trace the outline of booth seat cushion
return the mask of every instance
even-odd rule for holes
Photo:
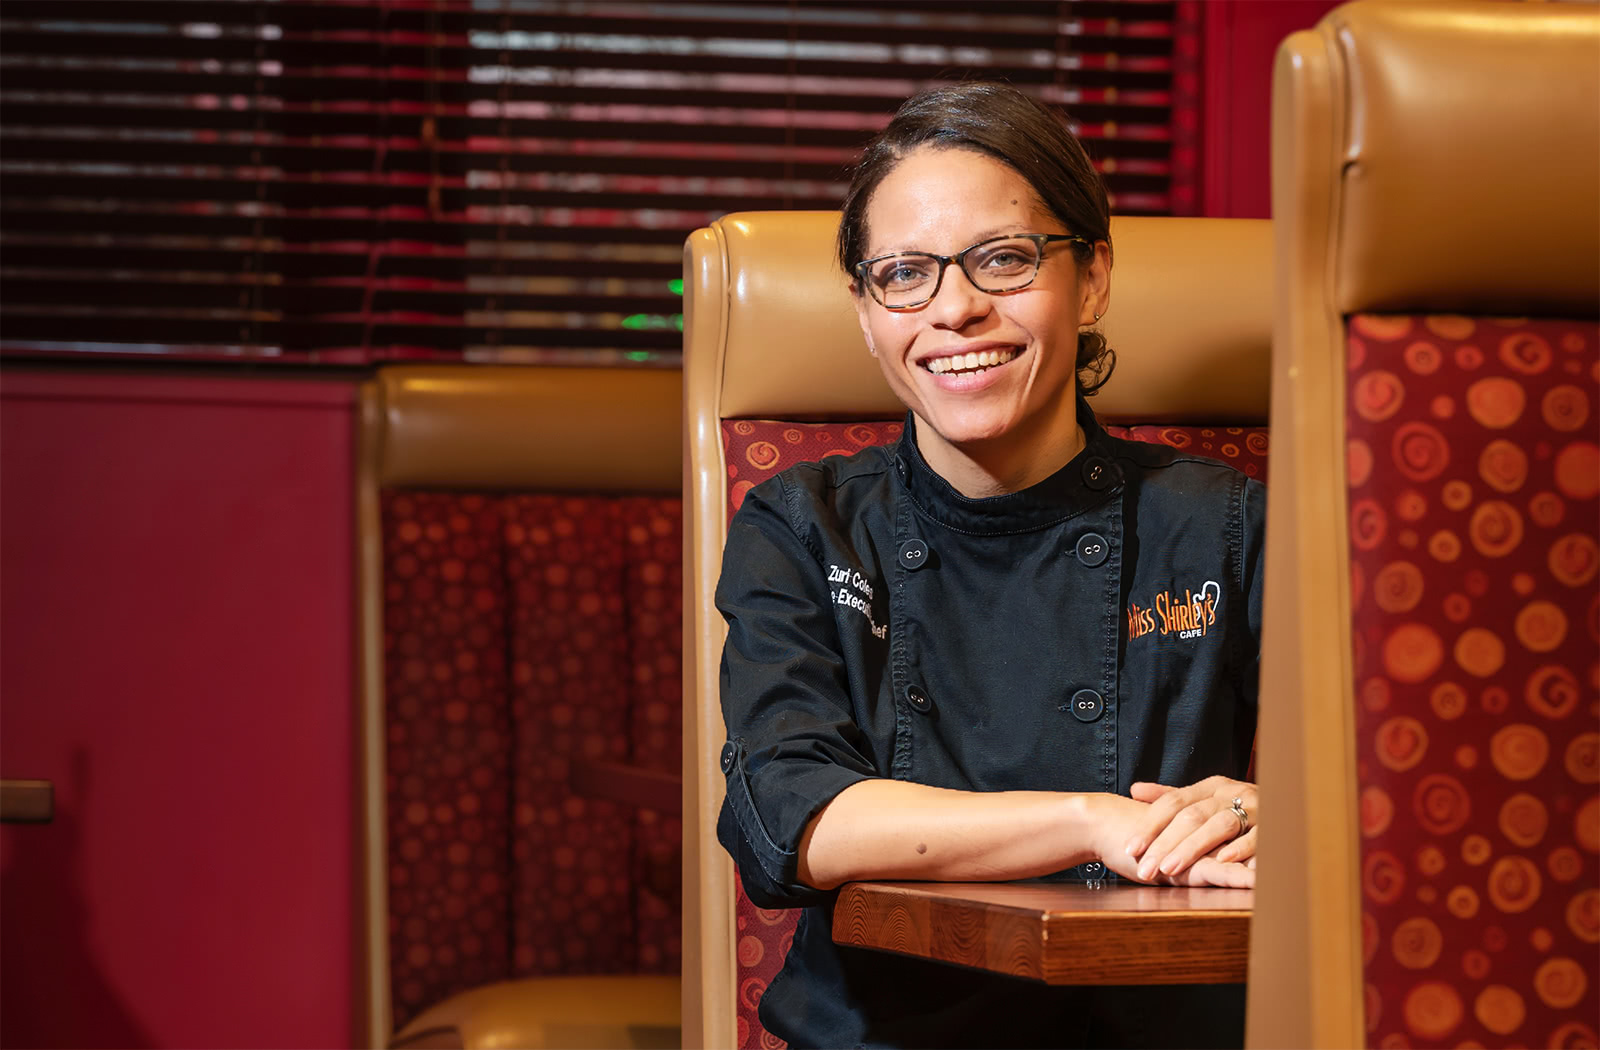
[[[680,500],[645,497],[501,496],[390,490],[383,497],[391,972],[395,1026],[459,990],[512,977],[564,974],[677,973],[680,959],[680,903],[652,889],[651,870],[679,863],[680,819],[578,794],[568,784],[574,758],[619,762],[678,775],[681,711]]]
[[[1595,964],[1600,931],[1600,772],[1597,539],[1600,534],[1600,450],[1595,441],[1600,392],[1600,328],[1591,323],[1427,316],[1355,316],[1348,329],[1348,494],[1367,1025],[1370,1045],[1595,1045],[1600,1003]]]
[[[630,976],[626,977],[556,977],[499,982],[467,991],[427,1009],[396,1035],[391,1045],[395,1050],[494,1050],[513,1047],[523,1050],[675,1050],[681,1046],[681,980],[667,976]]]
[[[866,447],[899,441],[905,428],[900,420],[850,423],[799,423],[763,420],[725,420],[721,428],[729,479],[729,517],[735,513],[751,488],[797,463],[839,454],[849,455]],[[736,953],[739,970],[737,1036],[739,1047],[773,1050],[786,1045],[761,1027],[756,1010],[762,994],[780,970],[793,939],[798,913],[791,910],[771,910],[755,907],[736,880]],[[1266,427],[1136,426],[1106,426],[1107,433],[1120,438],[1164,444],[1226,462],[1252,477],[1266,480],[1268,444]]]

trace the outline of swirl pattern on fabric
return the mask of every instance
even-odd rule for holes
[[[1370,1046],[1593,1045],[1597,1010],[1594,959],[1599,805],[1595,788],[1600,686],[1596,534],[1600,532],[1600,455],[1591,421],[1600,391],[1600,330],[1592,323],[1447,317],[1354,317],[1348,345],[1347,475],[1361,828],[1367,1020]]]

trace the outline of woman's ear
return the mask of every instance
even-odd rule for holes
[[[870,306],[869,297],[864,294],[858,283],[853,283],[851,288],[855,303],[859,325],[869,354],[876,356],[874,341],[870,325]]]
[[[1092,259],[1080,270],[1080,307],[1079,326],[1096,324],[1109,308],[1110,292],[1111,251],[1108,242],[1098,241],[1094,243]]]

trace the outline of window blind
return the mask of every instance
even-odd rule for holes
[[[687,233],[732,210],[837,207],[855,154],[907,95],[946,80],[1002,77],[1066,110],[1104,173],[1118,213],[1185,213],[1194,201],[1194,0],[994,0],[978,5],[804,2],[643,2],[639,0],[74,0],[8,0],[0,13],[0,351],[10,358],[57,354],[360,364],[399,359],[676,365],[681,336],[681,245]]]

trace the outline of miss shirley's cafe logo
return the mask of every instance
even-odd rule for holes
[[[1163,637],[1174,634],[1183,639],[1204,637],[1215,623],[1221,596],[1220,584],[1207,580],[1198,591],[1186,588],[1181,596],[1175,591],[1157,593],[1151,608],[1143,608],[1135,603],[1128,607],[1129,639],[1136,639],[1156,631]]]

